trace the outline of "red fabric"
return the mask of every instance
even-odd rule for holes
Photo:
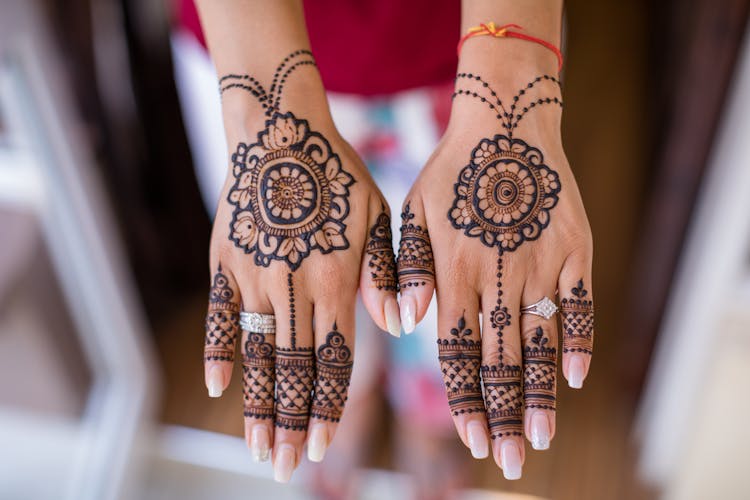
[[[455,45],[460,36],[460,0],[306,0],[304,6],[311,45],[327,90],[364,95],[388,94],[411,88],[439,84],[453,79],[457,64]],[[179,8],[179,21],[181,26],[193,32],[201,43],[205,44],[193,0],[177,0]]]

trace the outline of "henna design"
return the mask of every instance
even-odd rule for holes
[[[524,390],[525,408],[535,408],[551,410],[556,410],[556,364],[557,352],[555,348],[546,346],[550,340],[541,327],[537,327],[534,334],[524,348],[523,356],[524,360]]]
[[[220,263],[213,279],[213,283],[209,293],[209,305],[205,323],[204,361],[233,361],[235,341],[239,327],[239,304],[233,302],[234,292],[229,285],[228,277],[222,273]]]
[[[580,279],[575,287],[571,289],[572,297],[566,297],[561,300],[561,308],[563,335],[563,352],[578,352],[591,355],[593,347],[594,317],[593,301],[587,298],[589,292],[584,287],[583,279]]]
[[[262,419],[273,418],[274,414],[275,334],[266,334],[255,332],[249,332],[243,347],[243,382],[244,416]]]
[[[497,289],[498,293],[495,307],[490,315],[490,326],[496,332],[498,348],[498,363],[494,365],[482,365],[480,371],[484,387],[484,393],[488,423],[492,439],[514,435],[522,435],[522,420],[523,394],[521,386],[521,366],[508,364],[504,359],[503,330],[511,324],[512,317],[507,308],[503,304],[502,275],[503,265],[502,253],[498,256],[497,265]]]
[[[472,340],[472,330],[467,328],[463,314],[455,327],[450,330],[451,339],[438,339],[439,360],[451,411],[454,416],[476,412],[483,412],[485,409],[481,391],[481,383],[479,369],[481,362],[481,341]]]
[[[248,91],[261,103],[268,117],[264,130],[258,133],[256,142],[249,144],[240,141],[232,157],[234,182],[226,199],[234,208],[230,225],[229,239],[246,253],[253,254],[255,265],[268,267],[273,260],[284,261],[293,272],[300,266],[303,259],[316,249],[323,254],[349,248],[344,221],[348,217],[350,187],[355,183],[354,178],[343,169],[340,159],[324,136],[312,130],[306,120],[299,119],[291,112],[282,113],[280,106],[284,85],[292,71],[304,66],[314,66],[311,53],[300,49],[284,59],[277,69],[268,93],[257,79],[246,75],[226,75],[220,79],[222,93],[234,87]]]
[[[293,281],[293,277],[292,273],[287,273],[287,280],[289,300],[289,308],[290,340],[291,348],[294,349],[296,348],[296,313],[294,291]]]
[[[335,321],[331,330],[327,335],[325,343],[317,349],[317,375],[311,413],[312,417],[332,422],[339,422],[347,399],[347,395],[350,382],[353,364],[350,348],[346,345],[344,336],[337,329]]]
[[[501,364],[494,366],[481,366],[480,371],[484,387],[484,393],[487,410],[488,423],[492,439],[509,436],[522,436],[523,427],[522,415],[523,411],[523,393],[521,385],[521,368],[517,366],[509,366]]]
[[[521,385],[521,367],[507,362],[504,352],[503,330],[511,324],[512,317],[503,302],[502,278],[503,256],[506,252],[513,252],[525,242],[538,239],[550,222],[550,212],[557,204],[561,186],[557,172],[545,164],[542,151],[513,136],[514,131],[525,115],[533,109],[546,104],[562,105],[561,98],[543,96],[529,99],[528,92],[541,83],[552,83],[559,87],[559,81],[548,75],[537,76],[514,96],[509,108],[505,106],[493,88],[481,76],[470,73],[458,73],[454,97],[470,97],[487,106],[494,114],[505,133],[482,139],[472,151],[468,163],[462,168],[454,185],[454,200],[447,214],[452,226],[472,238],[478,238],[485,246],[498,249],[497,284],[498,295],[495,308],[490,314],[490,325],[497,335],[499,359],[496,365],[484,365],[479,369],[482,376],[487,414],[492,438],[523,434],[522,416],[524,395]],[[550,357],[554,369],[554,349],[551,354],[543,341],[542,345],[529,347],[527,352],[525,388],[528,392],[527,407],[554,406],[554,370],[549,371]],[[474,86],[470,88],[459,88],[459,82]],[[551,389],[551,404],[548,398]]]
[[[398,291],[398,285],[396,277],[396,263],[392,244],[391,221],[390,217],[385,211],[385,207],[381,207],[382,211],[375,223],[370,230],[370,239],[366,248],[366,252],[369,256],[368,266],[370,270],[371,277],[377,288],[389,291]]]
[[[427,229],[413,223],[414,215],[410,209],[410,202],[407,203],[401,215],[402,223],[400,230],[401,234],[397,263],[400,288],[422,286],[434,282],[434,262],[431,245]]]
[[[303,431],[307,429],[310,412],[310,405],[315,377],[315,365],[312,348],[300,348],[294,349],[277,347],[276,364],[276,396],[275,411],[276,415],[275,426],[289,430]]]

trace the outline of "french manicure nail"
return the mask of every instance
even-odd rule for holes
[[[415,328],[415,318],[416,302],[414,298],[408,295],[401,297],[401,319],[404,330],[407,335],[413,332]]]
[[[467,424],[466,433],[467,431],[467,439],[472,456],[477,459],[481,459],[486,458],[489,454],[489,445],[487,436],[487,432],[484,425],[481,423],[476,421],[472,421]]]
[[[580,354],[572,354],[569,362],[568,371],[568,383],[571,388],[579,389],[582,388],[584,378],[585,364]]]
[[[287,444],[280,445],[276,454],[273,466],[274,470],[274,480],[281,483],[285,483],[289,481],[295,467],[295,450],[291,445]]]
[[[549,420],[546,415],[540,412],[537,412],[532,415],[530,424],[531,436],[531,441],[533,449],[538,450],[545,450],[549,448],[550,442],[550,429]]]
[[[252,459],[256,462],[263,462],[268,461],[270,449],[270,441],[268,431],[264,425],[256,425],[252,427],[251,436],[251,444],[250,446]]]
[[[217,398],[221,396],[223,392],[223,379],[221,367],[217,366],[213,366],[209,371],[207,378],[207,385],[209,397],[213,398]]]
[[[509,439],[501,444],[501,465],[505,479],[510,480],[516,480],[521,478],[522,472],[522,468],[520,450],[517,444],[514,440]]]
[[[401,333],[401,320],[400,320],[398,304],[395,298],[389,297],[385,300],[384,311],[387,329],[392,336],[396,337],[400,337]]]
[[[307,445],[308,459],[313,462],[320,462],[323,460],[328,444],[327,427],[323,424],[317,424],[312,427],[309,435]]]

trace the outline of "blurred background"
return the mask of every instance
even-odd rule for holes
[[[235,382],[219,401],[207,398],[202,369],[203,324],[209,280],[207,257],[212,214],[226,162],[215,81],[189,2],[141,0],[0,0],[0,499],[237,498],[750,499],[746,470],[750,465],[750,362],[750,73],[749,0],[567,1],[566,6],[563,139],[593,227],[595,243],[594,282],[597,298],[597,350],[584,391],[572,391],[560,382],[557,433],[549,452],[527,451],[523,480],[508,483],[491,459],[475,462],[454,437],[436,363],[416,368],[408,361],[434,339],[429,320],[417,334],[396,341],[360,320],[359,378],[335,444],[322,466],[303,461],[291,485],[275,485],[269,464],[253,464],[242,440],[241,387]],[[373,99],[332,93],[333,112],[344,136],[362,153],[397,210],[412,178],[438,137],[451,84]],[[403,132],[416,120],[433,123],[424,136]]]

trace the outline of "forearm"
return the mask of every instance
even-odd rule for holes
[[[553,52],[543,46],[523,40],[508,38],[499,39],[488,36],[473,37],[465,43],[459,56],[459,71],[476,71],[478,65],[490,77],[501,79],[526,68],[530,71],[553,75],[557,74],[558,59]],[[485,23],[493,22],[498,25],[514,23],[521,26],[523,33],[537,37],[559,47],[561,35],[562,0],[463,0],[462,7],[461,32],[466,33],[469,28]]]
[[[208,46],[219,77],[230,74],[251,76],[270,92],[277,66],[288,56],[296,51],[310,49],[301,0],[224,0],[198,0],[197,4]],[[319,116],[328,114],[324,89],[317,70],[314,66],[307,65],[294,70],[293,83],[287,82],[283,89],[283,103],[296,113]],[[237,128],[256,128],[258,123],[264,120],[263,108],[257,97],[235,88],[223,92],[222,105],[227,133],[230,137]]]

